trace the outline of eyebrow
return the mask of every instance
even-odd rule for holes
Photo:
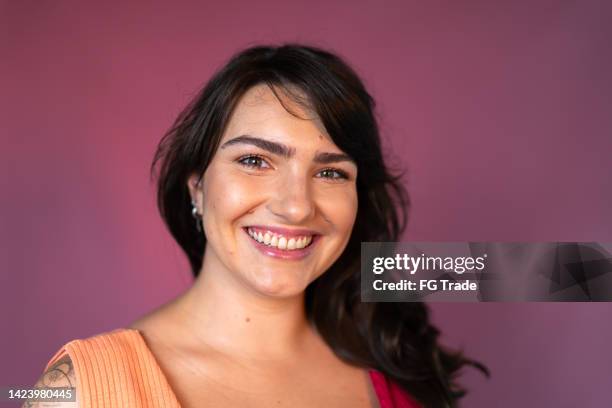
[[[276,155],[289,159],[295,155],[295,148],[293,148],[283,144],[248,135],[241,135],[230,140],[224,143],[221,147],[221,150],[229,146],[239,144],[246,144],[255,146]],[[346,161],[356,164],[354,160],[348,155],[344,153],[320,152],[315,155],[313,161],[316,163],[323,164],[327,164]]]

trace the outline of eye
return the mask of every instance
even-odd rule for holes
[[[251,155],[244,156],[238,159],[237,162],[244,166],[248,168],[263,168],[270,167],[269,165],[263,157],[256,155],[251,154]],[[261,165],[265,163],[265,166]]]
[[[331,168],[327,168],[320,171],[319,175],[320,174],[322,178],[334,180],[338,180],[347,179],[349,178],[347,174],[343,171],[338,169]]]

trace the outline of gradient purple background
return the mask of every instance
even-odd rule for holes
[[[154,190],[147,173],[156,143],[188,100],[236,50],[261,42],[302,41],[336,50],[356,68],[377,100],[386,150],[395,152],[395,164],[408,169],[407,185],[414,201],[406,239],[426,241],[476,240],[523,241],[612,241],[612,162],[611,2],[437,2],[426,7],[405,2],[342,2],[234,2],[128,5],[123,2],[5,1],[0,3],[0,239],[2,319],[2,360],[7,369],[0,370],[0,385],[30,385],[59,346],[69,340],[123,326],[184,290],[191,283],[187,262],[165,230],[155,208]],[[443,332],[443,341],[488,364],[494,376],[488,381],[469,369],[463,379],[471,390],[464,407],[612,407],[612,304],[561,304],[433,304],[433,318]]]

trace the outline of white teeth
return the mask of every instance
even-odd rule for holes
[[[287,245],[287,249],[292,250],[296,248],[296,240],[293,238],[292,238],[288,240]]]
[[[312,240],[312,236],[294,237],[288,239],[281,235],[276,235],[270,231],[266,231],[265,234],[260,231],[255,231],[249,227],[246,232],[255,240],[269,246],[276,247],[283,250],[290,250],[301,249],[309,245]]]
[[[300,249],[304,248],[304,243],[305,239],[303,238],[299,238],[296,243],[296,248]]]

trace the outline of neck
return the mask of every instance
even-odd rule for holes
[[[205,257],[204,264],[196,281],[186,293],[180,305],[181,326],[189,328],[190,335],[198,347],[204,345],[235,356],[286,359],[288,355],[293,355],[306,346],[306,340],[313,338],[314,331],[306,317],[303,292],[293,297],[277,297],[264,295],[256,292],[236,277],[222,265],[209,257]]]

